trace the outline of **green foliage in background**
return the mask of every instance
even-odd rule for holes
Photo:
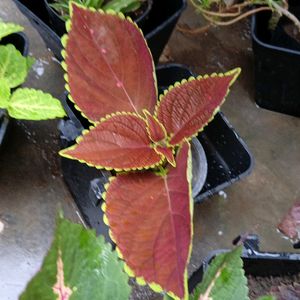
[[[219,255],[213,260],[204,276],[203,280],[197,287],[194,292],[190,297],[190,300],[197,300],[201,299],[214,300],[230,300],[234,299],[245,300],[249,300],[248,293],[247,280],[244,274],[243,263],[241,258],[242,246],[240,246],[231,251]]]
[[[110,0],[106,1],[102,0],[73,0],[73,2],[83,5],[83,6],[98,9],[102,9],[105,11],[109,10],[113,10],[117,12],[128,13],[132,12],[136,10],[140,7],[143,0]],[[49,5],[56,10],[61,16],[64,20],[70,19],[69,18],[69,2],[72,0],[54,0],[54,2]]]
[[[0,40],[4,37],[9,35],[13,33],[19,32],[24,30],[25,29],[21,26],[13,23],[6,23],[1,21],[1,18],[0,21]]]
[[[0,45],[0,109],[5,109],[11,117],[19,119],[34,120],[40,120],[51,119],[59,117],[64,117],[65,113],[60,101],[52,97],[51,95],[38,90],[23,88],[16,88],[19,86],[25,82],[29,71],[34,62],[33,57],[25,57],[11,44],[6,45]],[[23,30],[23,27],[12,23],[5,23],[0,21],[0,40],[7,35]]]

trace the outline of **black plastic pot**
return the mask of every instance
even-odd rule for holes
[[[53,3],[55,1],[51,0],[41,0],[44,1],[44,6],[45,6],[48,13],[49,19],[49,23],[52,29],[60,36],[61,36],[66,33],[65,24],[65,22],[62,17],[58,14],[56,10],[52,8],[49,4]],[[134,20],[138,25],[141,29],[149,17],[149,14],[151,10],[152,6],[152,1],[154,0],[147,0],[147,5],[142,15],[135,19]]]
[[[271,110],[295,116],[300,116],[300,44],[284,32],[283,27],[288,20],[282,17],[274,33],[271,33],[268,27],[268,23],[271,16],[270,12],[261,12],[253,16],[252,21],[252,29],[251,27],[255,69],[255,101],[261,107]],[[299,19],[300,15],[300,7],[298,3],[298,6],[291,6],[290,9]]]
[[[216,193],[250,173],[252,169],[253,161],[252,157],[247,147],[230,125],[222,113],[218,113],[215,118],[205,129],[201,134],[197,137],[204,149],[207,160],[208,167],[206,180],[204,186],[199,194],[194,198],[197,203],[211,195]],[[104,190],[102,185],[107,182],[108,173],[105,171],[101,171],[76,161],[62,158],[62,166],[64,178],[84,218],[88,225],[96,229],[98,234],[104,234],[109,241],[107,229],[102,220],[102,212],[100,207],[102,200],[101,195]],[[64,98],[63,103],[69,118],[60,122],[59,129],[61,133],[61,140],[63,148],[73,144],[76,137],[81,134],[82,130],[90,124],[73,108],[73,104]],[[189,78],[192,74],[189,69],[181,65],[171,64],[157,67],[157,76],[160,92],[166,88],[171,84],[184,78]]]
[[[260,252],[258,245],[258,237],[254,235],[244,242],[244,250],[242,255],[243,265],[244,270],[246,275],[251,275],[255,277],[286,276],[296,275],[300,273],[300,254],[292,253]],[[194,289],[202,280],[203,276],[209,265],[215,256],[229,250],[216,250],[211,253],[203,262],[203,263],[199,269],[193,273],[189,280],[189,291],[191,294]]]
[[[23,33],[15,33],[3,38],[0,42],[0,46],[1,45],[13,44],[23,55],[24,56],[28,55],[29,47],[29,43],[27,38],[25,34]],[[9,118],[5,110],[1,109],[0,110],[0,149],[4,142],[7,135],[7,133],[9,129]]]
[[[157,63],[162,52],[169,39],[174,28],[181,14],[186,6],[186,0],[153,0],[153,5],[148,15],[144,19],[142,24],[140,24],[152,54],[155,63]],[[14,0],[19,7],[21,11],[25,14],[40,33],[46,44],[60,61],[62,58],[60,53],[62,48],[60,40],[60,36],[65,32],[64,26],[60,18],[52,8],[48,8],[53,12],[52,16],[53,18],[51,22],[48,15],[44,0],[39,1],[43,3],[43,7],[39,9],[35,6],[37,0]]]

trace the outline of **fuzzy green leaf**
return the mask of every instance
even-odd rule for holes
[[[111,250],[111,245],[105,243],[102,236],[96,237],[95,232],[84,228],[78,224],[74,224],[64,219],[59,218],[54,239],[54,240],[40,270],[30,282],[20,298],[20,300],[76,300],[89,299],[106,300],[110,299],[119,300],[127,300],[131,290],[128,284],[128,276],[122,271],[124,263],[117,259],[117,253]]]
[[[0,81],[5,78],[10,88],[14,88],[18,86],[24,82],[26,78],[28,71],[27,62],[27,58],[23,57],[21,53],[20,53],[13,45],[9,44],[5,46],[0,46]]]
[[[241,246],[234,249],[233,251],[225,253],[219,255],[213,260],[204,276],[203,281],[198,286],[190,297],[190,300],[230,300],[234,299],[245,300],[249,300],[248,293],[247,280],[244,274],[243,263],[241,258],[242,246]]]
[[[4,37],[9,35],[13,33],[19,32],[24,30],[25,29],[21,26],[17,24],[11,23],[5,23],[0,20],[0,40]]]
[[[276,298],[270,295],[266,295],[268,296],[263,296],[257,299],[258,300],[276,300]]]
[[[59,100],[54,98],[49,94],[43,92],[39,90],[30,89],[26,88],[20,88],[15,91],[12,95],[7,108],[8,112],[11,117],[19,119],[32,120],[43,120],[56,118],[65,116],[65,112]]]
[[[6,81],[7,80],[0,80],[0,110],[1,108],[3,109],[7,108],[9,99],[10,97],[10,89]]]

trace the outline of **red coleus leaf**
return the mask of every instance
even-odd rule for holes
[[[160,146],[159,145],[155,147],[155,151],[159,154],[163,155],[172,166],[175,167],[176,165],[176,163],[173,152],[173,148],[171,148]]]
[[[147,128],[149,135],[149,136],[153,142],[157,143],[165,140],[167,136],[166,131],[162,124],[153,116],[146,110],[144,110],[144,112],[146,119],[147,124]]]
[[[78,144],[75,145],[61,151],[60,155],[68,158],[75,159],[100,168],[120,170],[126,170],[152,167],[160,163],[162,158],[152,147],[152,143],[148,135],[146,128],[146,123],[144,119],[132,113],[122,113],[110,117],[99,123],[93,128],[77,140]]]
[[[230,87],[240,73],[240,69],[235,69],[224,74],[200,77],[188,81],[184,80],[181,84],[177,84],[162,96],[156,110],[156,115],[159,121],[162,123],[170,137],[170,145],[176,145],[181,143],[185,138],[189,138],[196,134],[211,120],[223,102],[228,92]]]
[[[190,256],[192,235],[192,211],[193,205],[190,192],[190,182],[189,143],[185,142],[176,157],[176,169],[169,165],[166,174],[156,174],[152,172],[121,174],[112,180],[107,190],[104,210],[110,227],[112,237],[116,243],[123,258],[134,276],[141,277],[153,287],[159,287],[177,299],[187,299],[188,295],[187,288],[187,264]]]
[[[71,24],[68,28],[68,36],[63,38],[65,62],[64,66],[67,72],[68,89],[71,95],[71,99],[89,120],[96,122],[107,115],[119,111],[142,113],[143,108],[152,113],[157,99],[156,83],[153,63],[151,55],[141,32],[136,25],[119,14],[114,15],[88,9],[72,3],[71,8]]]

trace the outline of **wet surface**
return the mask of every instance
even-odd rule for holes
[[[300,198],[300,119],[258,108],[254,101],[253,62],[248,21],[226,28],[213,28],[206,33],[198,35],[185,35],[176,30],[173,35],[168,46],[168,58],[191,67],[193,71],[200,74],[225,71],[238,66],[242,67],[243,71],[222,109],[228,119],[247,144],[255,157],[255,166],[251,175],[216,195],[195,206],[193,251],[189,270],[190,274],[200,265],[202,260],[212,250],[230,247],[233,238],[242,233],[250,232],[259,234],[261,242],[261,249],[271,251],[295,251],[289,242],[283,239],[276,231],[277,224],[295,200]],[[1,150],[0,162],[0,300],[14,300],[23,289],[29,279],[38,269],[51,241],[57,209],[62,207],[67,217],[78,221],[75,205],[62,179],[57,151],[59,147],[57,138],[56,121],[45,122],[13,122],[6,147]],[[36,32],[14,6],[11,0],[0,0],[0,18],[23,24],[30,39],[30,51],[38,59],[30,75],[26,85],[49,91],[55,96],[61,96],[64,89],[61,69]],[[180,20],[180,24],[195,27],[201,25],[200,19],[190,6]],[[149,292],[139,289],[133,299],[156,299]]]
[[[0,300],[15,300],[31,278],[39,268],[43,258],[50,245],[56,217],[58,210],[62,209],[67,217],[75,221],[79,221],[73,201],[62,179],[57,151],[59,147],[58,142],[57,121],[29,122],[11,121],[6,143],[1,150],[0,163]],[[40,37],[18,10],[11,0],[0,0],[0,18],[22,24],[26,29],[25,31],[30,40],[30,52],[37,60],[25,85],[51,92],[54,96],[59,97],[63,91],[63,79],[59,64],[53,58],[51,52],[46,49]]]
[[[233,87],[222,109],[228,119],[249,147],[255,158],[255,164],[252,174],[248,177],[234,184],[218,195],[214,196],[195,206],[194,223],[194,239],[193,252],[189,269],[190,273],[197,268],[205,256],[212,250],[230,247],[233,238],[242,233],[256,233],[260,236],[261,250],[300,252],[293,249],[289,241],[285,240],[276,232],[276,228],[283,215],[296,200],[300,198],[300,150],[300,119],[286,115],[265,110],[257,107],[254,101],[253,61],[250,36],[249,32],[250,26],[250,21],[244,21],[239,24],[229,27],[213,28],[205,33],[197,35],[189,35],[176,31],[173,35],[169,45],[169,55],[174,61],[191,66],[194,72],[200,74],[225,71],[238,66],[242,67],[242,74]],[[187,25],[193,28],[201,26],[201,19],[194,14],[193,10],[190,6],[180,20],[180,25]]]

